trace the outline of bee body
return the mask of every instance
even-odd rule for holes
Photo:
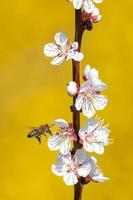
[[[27,137],[29,138],[33,138],[33,137],[37,139],[39,142],[40,144],[41,142],[41,136],[43,136],[43,135],[47,137],[46,133],[47,135],[47,133],[51,135],[52,135],[52,133],[50,129],[50,126],[47,124],[43,125],[42,125],[38,127],[32,128],[32,130],[28,133]]]

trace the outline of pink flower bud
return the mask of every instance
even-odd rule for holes
[[[70,96],[74,96],[77,95],[78,91],[78,87],[79,88],[77,84],[73,81],[70,81],[67,85],[67,89],[68,93]]]

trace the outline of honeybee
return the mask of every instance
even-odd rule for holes
[[[46,124],[45,125],[41,125],[38,127],[31,127],[31,131],[28,133],[27,137],[29,138],[33,138],[33,137],[37,139],[40,144],[41,142],[41,138],[43,135],[47,137],[46,133],[47,135],[47,133],[51,135],[52,135],[52,130],[51,132],[50,127],[54,125],[48,126],[50,125]]]

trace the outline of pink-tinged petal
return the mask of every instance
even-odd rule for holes
[[[65,59],[65,56],[63,55],[61,56],[56,56],[51,62],[52,65],[58,65],[62,64]]]
[[[77,161],[79,164],[83,164],[86,160],[87,159],[87,155],[85,151],[82,149],[78,149],[75,154],[74,157]]]
[[[59,51],[58,52],[58,48],[57,45],[50,43],[49,43],[45,45],[44,50],[44,54],[49,57],[53,57],[57,56]]]
[[[77,110],[81,110],[82,106],[84,100],[82,95],[78,95],[78,98],[77,96],[75,106]]]
[[[75,185],[78,181],[77,177],[76,177],[75,173],[72,172],[68,173],[70,172],[66,172],[63,177],[63,179],[66,185],[70,186]]]
[[[65,138],[63,142],[62,140],[62,143],[60,145],[60,153],[64,155],[67,155],[70,151],[71,147],[70,140],[66,138],[66,140]]]
[[[66,36],[63,32],[60,32],[55,35],[55,39],[56,43],[60,46],[66,46],[66,45],[68,41],[67,37]]]
[[[53,122],[53,123],[58,126],[62,128],[65,128],[63,127],[68,128],[69,126],[69,124],[63,119],[58,119]]]
[[[60,142],[62,141],[63,135],[64,134],[56,134],[54,135],[48,139],[48,146],[51,151],[54,151],[60,149]]]
[[[98,154],[103,154],[104,152],[104,148],[102,144],[94,143],[92,144],[94,152],[96,152]]]
[[[108,101],[107,97],[106,97],[102,95],[95,95],[93,98],[93,104],[96,110],[101,110],[105,108],[108,102]]]
[[[75,9],[80,9],[82,7],[84,0],[73,0],[73,4]]]
[[[72,134],[69,136],[69,140],[73,141],[77,141],[77,136],[74,132],[74,134]]]

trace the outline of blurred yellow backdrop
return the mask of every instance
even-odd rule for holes
[[[0,97],[0,196],[0,200],[40,200],[73,199],[73,187],[68,187],[63,183],[62,178],[57,177],[51,173],[50,169],[51,165],[56,159],[57,152],[50,152],[47,147],[47,140],[44,138],[41,146],[36,141],[27,139],[26,135],[28,126],[37,126],[46,122],[49,123],[58,118],[63,118],[69,121],[71,120],[71,114],[68,109],[71,103],[71,98],[67,96],[66,89],[66,85],[71,79],[71,62],[66,62],[57,68],[50,65],[50,59],[43,56],[43,45],[48,42],[53,40],[54,32],[64,31],[72,41],[73,40],[74,30],[74,11],[72,5],[63,0],[50,1],[42,0],[35,1],[31,0],[2,0],[0,7]],[[110,123],[111,133],[111,137],[114,138],[114,144],[107,147],[104,156],[97,156],[99,164],[105,175],[111,178],[109,182],[101,184],[97,184],[91,183],[84,188],[83,199],[105,200],[129,200],[133,199],[132,169],[133,165],[132,152],[132,119],[133,107],[132,109],[133,96],[132,92],[133,86],[133,67],[132,54],[133,42],[132,37],[133,33],[132,22],[132,11],[133,3],[131,0],[127,1],[112,1],[106,0],[100,6],[103,17],[101,21],[96,25],[92,32],[85,32],[83,40],[83,45],[82,50],[85,54],[85,58],[82,62],[82,71],[87,63],[97,68],[100,72],[100,78],[109,85],[108,90],[105,92],[110,100],[107,108],[103,111],[98,113],[108,123]],[[82,123],[86,120],[82,117]]]

